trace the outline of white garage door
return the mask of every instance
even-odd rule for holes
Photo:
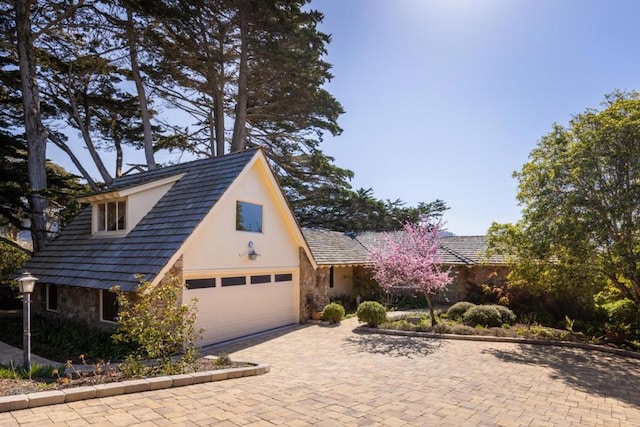
[[[188,302],[194,297],[198,299],[198,318],[196,324],[197,329],[204,328],[201,345],[211,344],[299,322],[299,296],[297,272],[270,273],[266,272],[252,272],[251,274],[243,275],[236,274],[186,280],[187,289],[184,293],[184,303]]]

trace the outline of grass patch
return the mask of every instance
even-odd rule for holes
[[[10,364],[8,365],[0,364],[0,379],[20,379],[43,378],[52,378],[56,372],[64,368],[57,368],[47,365],[32,364],[30,372],[25,369],[24,365],[16,365]]]

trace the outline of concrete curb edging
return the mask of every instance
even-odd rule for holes
[[[270,364],[258,364],[252,366],[236,368],[231,368],[209,371],[204,371],[187,374],[182,374],[101,384],[93,386],[84,386],[65,389],[7,396],[0,396],[0,413],[5,412],[84,400],[89,399],[170,388],[183,386],[265,374],[270,371]]]
[[[602,352],[636,359],[640,359],[640,353],[622,349],[606,347],[592,344],[566,341],[557,341],[537,339],[506,337],[501,337],[485,335],[467,335],[445,334],[438,334],[427,332],[405,331],[386,329],[381,329],[364,326],[360,326],[356,329],[364,333],[373,334],[418,337],[467,341],[501,342],[510,343],[563,347],[576,348]]]

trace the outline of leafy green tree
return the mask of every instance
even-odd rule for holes
[[[16,272],[20,268],[30,259],[30,255],[29,251],[22,248],[12,241],[0,236],[0,285],[10,283],[15,277]]]
[[[372,188],[352,190],[348,187],[324,186],[306,188],[293,195],[288,195],[295,213],[302,226],[313,228],[322,228],[346,232],[383,231],[401,230],[406,222],[417,223],[424,217],[440,218],[448,208],[443,200],[438,200],[428,203],[421,202],[415,207],[406,206],[404,202],[399,199],[394,201],[377,199],[374,195]],[[299,194],[304,194],[308,197],[300,198]]]
[[[601,109],[589,109],[573,118],[567,126],[555,125],[552,131],[541,139],[530,155],[530,159],[515,176],[519,181],[517,199],[523,207],[522,219],[515,224],[493,224],[488,232],[490,250],[508,258],[513,266],[510,278],[513,285],[525,286],[541,295],[553,296],[562,303],[562,309],[587,308],[592,305],[594,293],[607,284],[615,286],[621,296],[640,304],[640,269],[637,261],[640,256],[640,95],[636,92],[622,92],[616,91],[606,96]]]
[[[29,185],[24,178],[27,174],[27,156],[26,143],[23,138],[6,133],[0,129],[0,226],[20,231],[28,228],[30,217],[30,207],[26,196],[29,192]],[[53,162],[47,161],[46,168],[48,187],[45,193],[49,201],[48,215],[58,227],[62,227],[80,212],[82,205],[77,201],[77,197],[90,191],[89,187],[81,182],[79,177],[72,174]]]

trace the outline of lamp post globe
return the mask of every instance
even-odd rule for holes
[[[19,290],[23,295],[23,344],[24,368],[30,377],[31,367],[31,338],[30,309],[31,301],[30,296],[34,289],[35,283],[38,279],[30,274],[26,270],[18,280],[19,286]]]

